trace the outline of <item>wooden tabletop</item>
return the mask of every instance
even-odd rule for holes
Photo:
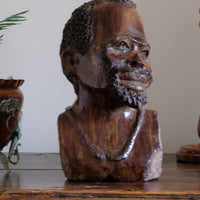
[[[0,200],[13,199],[19,200],[36,199],[121,199],[119,198],[128,199],[188,199],[192,200],[200,199],[200,164],[195,164],[177,163],[176,160],[175,155],[164,155],[163,172],[159,180],[156,180],[148,182],[124,183],[116,182],[84,182],[80,183],[67,181],[61,169],[59,154],[21,154],[21,159],[19,164],[15,166],[10,166],[13,172],[8,173],[3,169],[0,163]]]

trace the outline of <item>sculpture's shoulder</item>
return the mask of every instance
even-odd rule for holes
[[[159,177],[162,171],[162,166],[161,168],[162,163],[163,155],[161,140],[160,135],[160,129],[158,119],[158,115],[157,111],[145,109],[144,112],[144,120],[141,137],[140,139],[143,141],[145,141],[147,145],[146,146],[148,150],[146,154],[150,153],[148,156],[146,167],[146,169],[143,175],[145,181],[146,181],[157,178]],[[150,152],[149,149],[150,149],[152,150]],[[152,147],[154,148],[151,149],[151,146]]]
[[[141,109],[141,112],[143,116],[143,126],[147,129],[152,130],[155,135],[157,133],[158,135],[160,131],[159,128],[158,115],[157,111],[153,110],[143,109]]]
[[[66,136],[68,132],[69,133],[71,132],[65,130],[69,130],[71,129],[73,125],[70,119],[70,114],[72,110],[72,107],[67,107],[65,111],[66,112],[61,113],[58,117],[58,122],[59,136],[60,138]]]
[[[61,113],[58,117],[58,123],[62,123],[67,120],[68,122],[69,120],[69,116],[72,109],[72,107],[67,107],[65,111],[66,112]]]
[[[144,111],[147,116],[155,119],[156,117],[156,120],[158,115],[157,111],[154,110],[144,109]]]

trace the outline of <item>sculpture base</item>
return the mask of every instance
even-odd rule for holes
[[[180,147],[179,151],[176,153],[177,161],[191,163],[198,163],[199,165],[200,161],[200,144],[191,144],[189,145],[185,145]]]

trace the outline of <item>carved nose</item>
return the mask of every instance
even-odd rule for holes
[[[129,54],[127,58],[127,63],[131,65],[131,67],[136,68],[141,68],[143,67],[143,63],[142,63],[138,54],[138,47],[139,46],[135,45],[131,52]]]

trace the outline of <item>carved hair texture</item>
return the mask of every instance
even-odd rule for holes
[[[114,2],[123,4],[132,7],[136,8],[136,4],[134,3],[130,0],[94,0],[84,4],[78,8],[73,12],[71,17],[66,24],[64,29],[63,32],[63,37],[62,42],[60,48],[60,54],[66,50],[67,49],[71,49],[75,50],[76,53],[81,53],[79,54],[83,55],[87,52],[94,37],[95,17],[93,10],[93,7],[100,4],[105,3]]]

